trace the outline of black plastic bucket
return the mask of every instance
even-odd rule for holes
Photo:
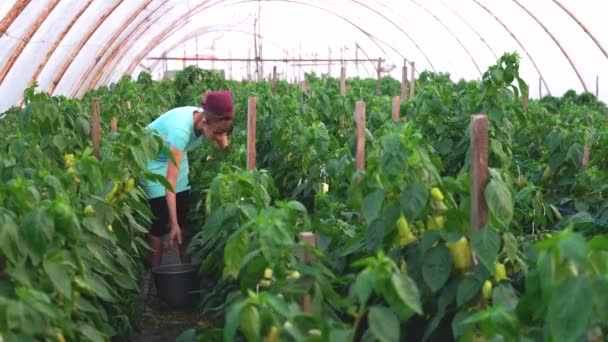
[[[151,270],[154,278],[157,296],[165,302],[170,308],[178,310],[192,310],[198,304],[200,297],[199,293],[200,289],[200,282],[196,274],[197,266],[192,264],[174,264],[170,265],[163,265]]]

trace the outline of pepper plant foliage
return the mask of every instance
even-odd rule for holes
[[[26,89],[26,107],[10,109],[3,117],[0,158],[0,221],[0,335],[7,340],[103,340],[125,336],[137,323],[145,230],[150,214],[145,204],[145,195],[135,179],[153,177],[145,172],[145,161],[162,147],[157,140],[144,133],[143,127],[156,116],[173,106],[198,105],[205,90],[232,89],[238,118],[228,150],[220,151],[211,143],[190,154],[192,196],[191,220],[197,232],[187,250],[202,260],[198,274],[205,280],[198,313],[219,323],[183,333],[181,340],[272,341],[365,341],[507,339],[572,341],[582,339],[601,340],[606,333],[608,318],[605,290],[608,274],[608,245],[602,224],[607,221],[605,191],[606,106],[588,94],[568,93],[561,98],[546,97],[521,106],[528,89],[518,72],[519,56],[506,53],[477,81],[453,83],[448,74],[422,72],[415,85],[416,96],[401,103],[401,115],[406,122],[391,123],[391,97],[399,94],[399,83],[387,77],[381,80],[381,96],[375,96],[375,80],[349,79],[346,97],[339,96],[339,79],[307,74],[309,89],[305,94],[296,86],[279,80],[275,96],[269,83],[226,82],[216,74],[188,67],[173,80],[154,81],[144,72],[135,80],[126,77],[111,86],[89,91],[82,100],[46,96]],[[488,224],[478,232],[470,232],[469,122],[474,113],[487,113],[490,123],[490,178],[484,192],[490,215]],[[247,98],[257,97],[257,170],[245,170]],[[355,169],[354,103],[366,101],[366,170]],[[102,99],[102,158],[98,161],[92,156],[90,142],[90,99]],[[312,247],[297,237],[303,231],[315,232],[318,246]],[[108,133],[111,117],[118,117],[119,133]],[[303,311],[300,303],[307,293],[312,314]],[[586,169],[582,167],[586,147],[591,153]],[[311,262],[302,251],[315,256]]]

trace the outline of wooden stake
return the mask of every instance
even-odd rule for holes
[[[408,83],[407,65],[405,61],[404,60],[404,65],[402,69],[402,81],[401,94],[401,98],[402,102],[407,100],[408,92],[408,88],[407,81]]]
[[[596,93],[595,91],[596,98],[599,98],[599,75],[596,75]]]
[[[382,64],[382,60],[380,59],[378,59],[377,72],[376,92],[376,96],[380,96],[380,84],[381,76]]]
[[[488,120],[486,115],[473,115],[471,122],[471,191],[471,210],[470,214],[471,220],[471,228],[472,232],[476,232],[486,225],[488,221],[488,209],[484,195],[484,191],[489,178],[488,173]]]
[[[366,129],[365,118],[365,102],[361,101],[357,101],[356,104],[355,116],[356,124],[356,169],[359,171],[363,171],[365,168],[365,133]]]
[[[529,102],[529,92],[528,90],[524,96],[523,103],[523,110],[526,111],[527,111],[528,106]]]
[[[118,118],[114,117],[113,118],[111,121],[111,132],[113,133],[117,132],[117,119]]]
[[[131,103],[130,101],[126,101],[125,106],[125,107],[127,111],[131,110]]]
[[[311,232],[301,232],[299,236],[300,241],[307,243],[316,248],[317,244],[317,239],[315,234]],[[301,301],[302,310],[309,314],[313,314],[312,305],[312,299],[309,293],[305,293],[302,298]],[[310,252],[304,248],[300,248],[299,251],[300,257],[303,263],[308,264],[312,263],[315,259],[315,256]],[[313,285],[313,280],[304,283],[305,288],[309,289]]]
[[[276,95],[277,79],[277,67],[275,66],[273,66],[272,81],[272,86],[273,94]]]
[[[392,118],[393,122],[398,122],[400,117],[400,98],[399,96],[395,96],[393,99],[392,110]]]
[[[543,98],[542,97],[542,78],[539,78],[539,99]]]
[[[415,62],[411,62],[411,72],[410,91],[410,99],[413,99],[415,95]]]
[[[583,153],[582,162],[581,167],[582,165],[582,169],[586,169],[589,163],[589,159],[590,155],[589,146],[586,144],[585,143]]]
[[[100,159],[100,101],[97,97],[92,100],[92,136],[93,150],[94,156],[98,159]]]
[[[250,97],[248,100],[248,119],[247,142],[247,168],[250,170],[254,170],[256,167],[256,101],[257,101],[255,97]]]
[[[346,68],[347,67],[343,66],[341,68],[340,88],[340,96],[345,96],[346,90]]]

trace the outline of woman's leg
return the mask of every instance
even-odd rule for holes
[[[163,245],[163,236],[167,233],[168,211],[165,196],[161,197],[150,199],[149,204],[153,215],[152,222],[149,232],[148,242],[151,249],[152,249],[150,257],[150,266],[152,270],[160,265],[162,260],[164,246]]]

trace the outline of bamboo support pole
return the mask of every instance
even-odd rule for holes
[[[255,97],[250,97],[248,100],[248,111],[247,146],[247,169],[252,170],[256,168],[256,109],[256,101],[257,101]]]

